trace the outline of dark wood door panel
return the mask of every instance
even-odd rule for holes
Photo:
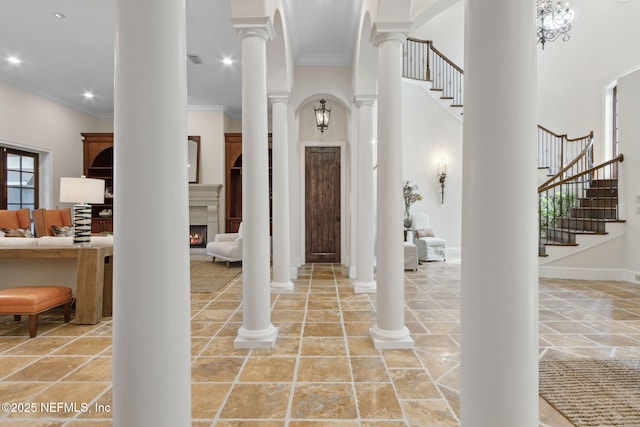
[[[324,262],[329,263],[340,262],[340,147],[307,147],[305,151],[305,188],[306,192],[305,203],[305,230],[306,244],[305,253],[307,262]]]

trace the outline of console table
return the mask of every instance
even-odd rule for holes
[[[77,259],[76,307],[74,323],[81,324],[94,324],[99,323],[103,316],[110,316],[112,309],[112,286],[113,246],[91,246],[87,247],[42,247],[0,248],[0,258],[11,259],[45,258],[54,259]]]

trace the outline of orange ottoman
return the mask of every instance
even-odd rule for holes
[[[37,328],[38,314],[48,310],[62,305],[64,310],[64,320],[67,324],[70,320],[70,315],[72,298],[72,291],[70,288],[61,286],[26,286],[0,290],[0,315],[14,315],[16,321],[20,321],[22,315],[29,315],[29,330],[31,339],[37,335]]]

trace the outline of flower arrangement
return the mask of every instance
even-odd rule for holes
[[[417,201],[422,200],[422,196],[417,192],[418,186],[414,184],[413,186],[409,181],[404,181],[403,186],[404,210],[404,228],[411,228],[412,224],[412,219],[410,213],[410,209],[411,205]]]

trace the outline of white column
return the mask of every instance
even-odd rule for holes
[[[377,254],[376,258],[377,302],[377,312],[376,325],[370,330],[375,347],[381,349],[398,349],[413,348],[413,341],[404,322],[403,200],[402,195],[402,102],[401,98],[402,86],[402,46],[406,35],[393,29],[387,32],[376,23],[373,40],[378,49],[378,151],[377,184],[378,188],[377,207]]]
[[[291,265],[290,260],[290,230],[291,226],[289,218],[290,205],[289,201],[288,134],[287,108],[289,101],[289,94],[269,95],[272,105],[272,204],[273,276],[271,284],[271,293],[293,293],[294,285],[290,278]]]
[[[185,4],[183,0],[142,0],[138,1],[118,0],[116,4],[114,156],[115,175],[113,331],[113,412],[114,426],[191,426],[190,296],[189,276],[187,142],[186,106],[187,101]]]
[[[374,186],[373,181],[373,136],[375,95],[357,95],[353,100],[358,109],[358,131],[357,200],[356,276],[354,287],[354,293],[376,293],[376,287],[374,276],[374,217],[375,209],[373,197]]]
[[[270,245],[269,228],[268,137],[266,49],[266,42],[272,38],[273,32],[269,18],[233,18],[232,22],[241,39],[242,51],[242,126],[243,130],[242,155],[243,180],[242,184],[243,220],[243,323],[234,342],[235,348],[274,348],[279,330],[271,323],[270,312]]]
[[[479,427],[511,426],[538,427],[538,349],[537,316],[538,308],[536,174],[536,42],[534,27],[534,2],[465,0],[465,87],[463,135],[462,281],[461,334],[461,425]]]

